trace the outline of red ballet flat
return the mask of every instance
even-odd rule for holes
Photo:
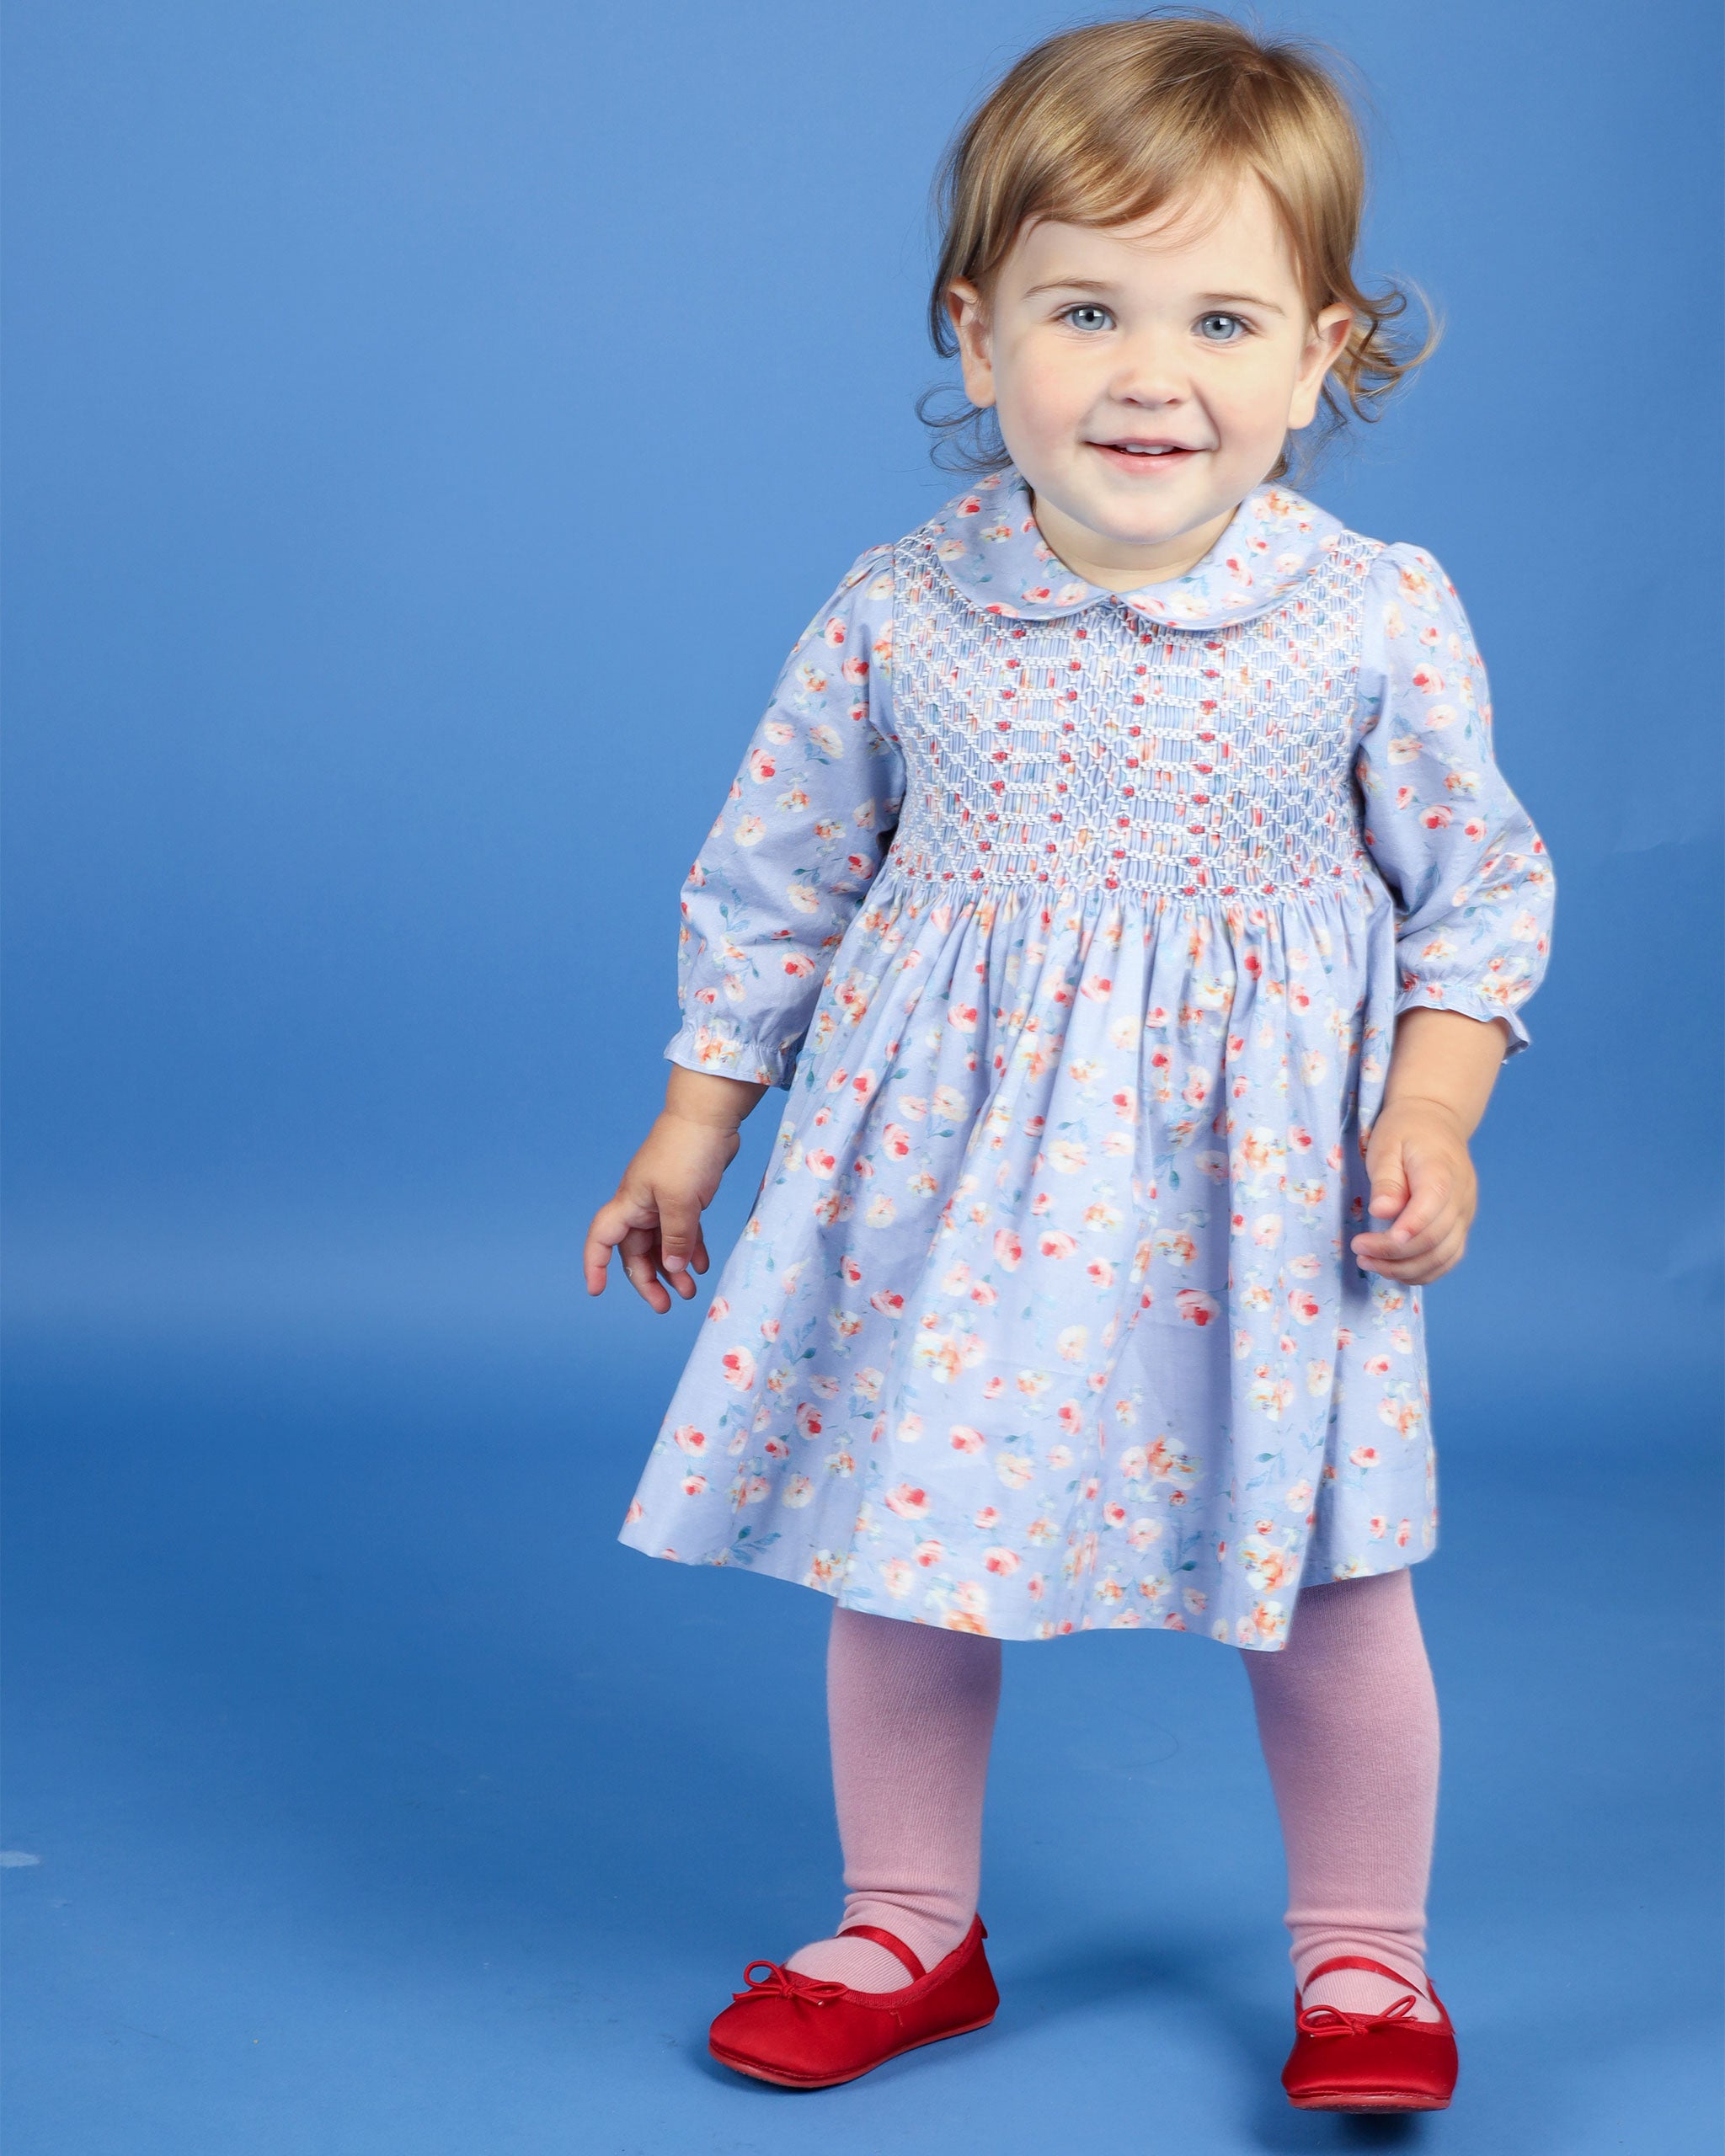
[[[913,1981],[891,1992],[866,1993],[796,1972],[771,1961],[753,1961],[745,1972],[745,1988],[712,2024],[708,2049],[718,2061],[744,2074],[793,2089],[819,2089],[848,2082],[911,2049],[985,2026],[996,2013],[1000,1998],[983,1950],[985,1930],[979,1916],[959,1945],[931,1971],[895,1936],[877,1926],[853,1925],[840,1935],[864,1937],[885,1948],[903,1964]]]
[[[1291,2103],[1299,2108],[1365,2112],[1396,2112],[1443,2109],[1449,2105],[1460,2068],[1454,2032],[1446,2010],[1428,1980],[1424,1991],[1441,2018],[1434,2022],[1412,2019],[1416,1993],[1413,1988],[1382,2011],[1368,2015],[1323,2005],[1303,2007],[1300,1990],[1295,1992],[1296,2041],[1280,2078]],[[1327,1959],[1308,1973],[1306,1984],[1336,1969],[1365,1969],[1405,1985],[1412,1981],[1374,1959],[1345,1955]]]

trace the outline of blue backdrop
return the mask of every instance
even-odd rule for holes
[[[579,1241],[660,1097],[681,884],[786,649],[863,545],[916,523],[952,490],[929,463],[912,398],[941,372],[923,340],[928,180],[959,115],[1028,42],[1082,17],[1029,0],[879,0],[862,14],[793,4],[14,0],[4,40],[11,2107],[19,2155],[804,2146],[809,2116],[702,2071],[704,2022],[756,1955],[825,1928],[835,1858],[817,1694],[825,1603],[774,1586],[648,1566],[611,1540],[694,1321],[579,1289]],[[1500,757],[1560,873],[1552,973],[1478,1144],[1483,1207],[1462,1273],[1433,1296],[1447,1537],[1419,1589],[1447,1710],[1434,1972],[1462,2019],[1473,2079],[1448,2146],[1711,2148],[1714,1349],[1718,1331],[1717,31],[1713,9],[1265,7],[1260,19],[1336,40],[1370,84],[1378,180],[1365,261],[1434,296],[1449,328],[1438,355],[1377,429],[1303,483],[1359,529],[1434,549],[1457,582],[1493,677]],[[1211,2150],[1330,2145],[1274,2085],[1285,2043],[1279,1855],[1233,1657],[1204,1643],[1096,1639],[1014,1652],[991,1826],[991,1921],[1010,2004],[985,2041],[829,2099],[833,2148],[947,2148],[956,2116],[1009,2150],[1128,2121]],[[739,1228],[777,1118],[770,1096],[709,1218],[717,1251]],[[1075,1820],[1135,1849],[1137,1899],[1103,1891]],[[703,692],[672,702],[655,654],[698,646]]]

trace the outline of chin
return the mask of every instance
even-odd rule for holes
[[[1233,508],[1233,500],[1214,504],[1207,501],[1170,501],[1159,506],[1158,514],[1150,515],[1137,504],[1124,506],[1110,502],[1095,504],[1093,514],[1084,520],[1112,541],[1124,545],[1157,543],[1177,537]]]

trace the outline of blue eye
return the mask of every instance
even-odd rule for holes
[[[1239,341],[1236,336],[1227,334],[1210,335],[1211,326],[1220,324],[1247,334],[1247,326],[1240,318],[1225,312],[1214,312],[1199,318],[1200,333],[1206,341],[1220,343]]]
[[[1080,303],[1064,310],[1064,316],[1074,327],[1087,332],[1111,326],[1112,318],[1107,309],[1091,303]]]

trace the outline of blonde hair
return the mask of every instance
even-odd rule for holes
[[[943,240],[929,304],[932,341],[944,357],[959,350],[945,296],[957,279],[975,283],[987,303],[994,279],[1027,221],[1040,218],[1099,228],[1139,220],[1212,177],[1253,173],[1264,187],[1284,233],[1311,316],[1338,302],[1351,308],[1354,324],[1322,387],[1317,442],[1331,439],[1348,421],[1337,385],[1359,419],[1375,420],[1381,400],[1435,348],[1441,327],[1421,293],[1428,333],[1417,350],[1401,349],[1387,331],[1409,303],[1397,285],[1369,294],[1355,280],[1352,266],[1366,193],[1365,156],[1358,123],[1338,83],[1308,41],[1257,36],[1227,16],[1200,11],[1162,13],[1082,27],[1050,37],[1021,57],[972,114],[948,149],[937,176],[935,201]],[[919,399],[918,414],[939,434],[935,461],[961,470],[991,471],[1009,462],[990,412],[969,405],[943,416],[932,408],[942,387]],[[1292,468],[1286,446],[1268,477],[1282,478]]]

